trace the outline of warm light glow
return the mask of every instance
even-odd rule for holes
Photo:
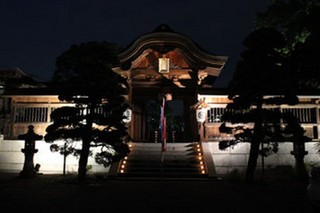
[[[121,168],[120,173],[124,173],[124,170],[122,169]]]
[[[126,164],[126,161],[123,161],[123,164]]]
[[[169,67],[170,63],[169,58],[166,58],[162,57],[164,58],[159,58],[158,63],[158,69],[159,73],[169,73],[169,69],[170,65]]]
[[[171,101],[172,99],[172,94],[170,93],[166,93],[165,96],[165,100],[167,101]]]
[[[121,165],[121,168],[125,168],[125,165]]]
[[[200,161],[199,162],[202,175],[203,174],[205,174],[204,163],[202,160],[202,155],[200,147],[200,145],[198,144],[196,145],[198,154],[198,158]]]

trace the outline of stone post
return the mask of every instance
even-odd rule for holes
[[[33,125],[29,125],[28,128],[28,132],[25,134],[20,135],[19,134],[18,139],[23,140],[25,140],[25,145],[23,149],[21,149],[21,152],[23,152],[25,156],[25,159],[23,169],[20,173],[20,177],[25,178],[30,178],[35,176],[37,174],[36,173],[33,160],[34,154],[38,152],[37,148],[36,150],[35,147],[35,142],[36,140],[40,140],[44,137],[43,136],[35,134]]]
[[[293,144],[293,151],[291,151],[291,154],[294,155],[295,159],[295,165],[296,175],[297,175],[299,179],[305,180],[308,179],[308,174],[305,167],[304,162],[304,156],[308,154],[307,150],[306,152],[305,149],[305,145],[303,141],[294,141]]]

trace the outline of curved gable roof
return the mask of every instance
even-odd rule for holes
[[[118,54],[120,62],[120,67],[124,70],[130,69],[133,61],[142,55],[146,49],[151,49],[164,54],[175,49],[179,49],[182,54],[187,62],[192,68],[200,70],[204,70],[208,71],[208,74],[212,73],[213,76],[218,76],[220,72],[227,60],[227,56],[220,56],[208,53],[201,48],[193,41],[188,37],[182,34],[174,32],[166,25],[161,25],[152,32],[145,34],[139,37],[131,43],[128,47]]]

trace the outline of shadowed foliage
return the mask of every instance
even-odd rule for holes
[[[304,136],[304,130],[292,115],[279,113],[276,106],[283,104],[293,105],[297,103],[297,94],[319,94],[320,84],[319,59],[320,45],[320,29],[318,24],[320,16],[320,0],[274,0],[265,12],[257,14],[256,29],[248,35],[244,42],[246,48],[242,54],[230,85],[231,91],[229,97],[234,102],[227,107],[231,110],[224,115],[224,123],[221,127],[221,131],[240,133],[235,135],[235,140],[231,142],[224,141],[222,147],[235,144],[246,140],[251,143],[251,147],[246,176],[248,182],[253,181],[257,158],[259,153],[265,153],[259,149],[260,143],[266,141],[291,141],[294,145],[293,153],[296,159],[296,166],[297,174],[303,178],[307,177],[303,163],[304,149],[304,142],[311,140]],[[233,125],[233,129],[225,127],[227,122],[234,123],[251,123],[251,128]],[[265,105],[272,106],[273,110],[266,110],[261,107]],[[286,126],[279,125],[280,118],[285,121]]]
[[[276,29],[284,35],[286,42],[285,49],[278,50],[285,54],[286,54],[288,70],[291,70],[292,76],[291,75],[292,80],[296,82],[296,88],[299,94],[308,95],[318,95],[320,92],[320,29],[319,25],[320,15],[320,0],[274,0],[265,12],[257,14],[257,28],[271,27]],[[303,164],[301,156],[295,155],[298,168]],[[296,136],[295,144],[294,148],[297,149],[297,145],[304,141],[302,137],[298,140]],[[302,171],[299,176],[304,176],[304,169],[297,168],[298,172]]]
[[[91,152],[91,147],[99,147],[101,151],[96,154],[95,158],[98,163],[108,166],[113,162],[121,159],[129,153],[129,149],[125,141],[127,134],[127,128],[123,120],[124,116],[124,112],[129,106],[126,102],[124,97],[127,93],[127,84],[125,79],[111,70],[112,64],[117,63],[116,45],[105,42],[88,42],[77,45],[73,45],[66,51],[59,56],[56,61],[56,70],[53,77],[52,84],[58,91],[60,100],[72,105],[59,108],[55,110],[51,114],[52,124],[47,127],[46,131],[45,140],[50,143],[61,140],[68,144],[66,148],[64,143],[60,148],[54,148],[54,150],[62,150],[62,153],[68,153],[79,154],[78,180],[84,181],[86,176],[88,158]],[[81,144],[80,148],[74,148],[74,144]]]
[[[223,124],[220,127],[220,131],[234,135],[234,139],[230,141],[220,141],[220,147],[222,148],[242,142],[247,142],[251,143],[250,153],[246,175],[246,181],[251,183],[254,179],[254,175],[259,154],[266,156],[272,153],[277,152],[278,148],[277,142],[285,141],[284,133],[284,129],[280,124],[283,115],[281,113],[278,106],[282,104],[286,104],[293,105],[298,103],[298,99],[295,93],[294,81],[292,80],[290,71],[287,67],[287,63],[285,55],[278,50],[285,47],[285,40],[281,33],[272,28],[261,28],[251,32],[244,40],[244,45],[246,48],[241,55],[241,58],[237,65],[233,78],[230,83],[229,88],[230,90],[228,98],[233,102],[227,105],[227,111],[222,117]],[[265,144],[260,151],[261,143]],[[269,108],[262,107],[269,106]]]
[[[276,0],[268,7],[267,11],[257,14],[257,28],[273,27],[283,34],[286,40],[286,45],[281,51],[289,57],[289,67],[295,74],[295,80],[298,82],[297,87],[300,91],[306,93],[319,94],[320,86],[320,74],[319,70],[320,64],[320,29],[319,25],[320,15],[320,0]]]

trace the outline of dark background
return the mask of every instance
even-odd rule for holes
[[[132,41],[141,35],[152,31],[160,24],[167,24],[175,31],[187,35],[206,51],[213,54],[229,56],[229,60],[216,83],[215,87],[225,87],[231,79],[235,64],[243,48],[242,41],[255,25],[255,16],[256,12],[265,10],[270,3],[268,0],[158,0],[26,0],[1,0],[0,5],[0,69],[17,67],[35,79],[41,81],[46,81],[50,79],[54,71],[56,57],[66,50],[73,44],[90,41],[106,41],[116,43],[124,47],[128,46]]]

